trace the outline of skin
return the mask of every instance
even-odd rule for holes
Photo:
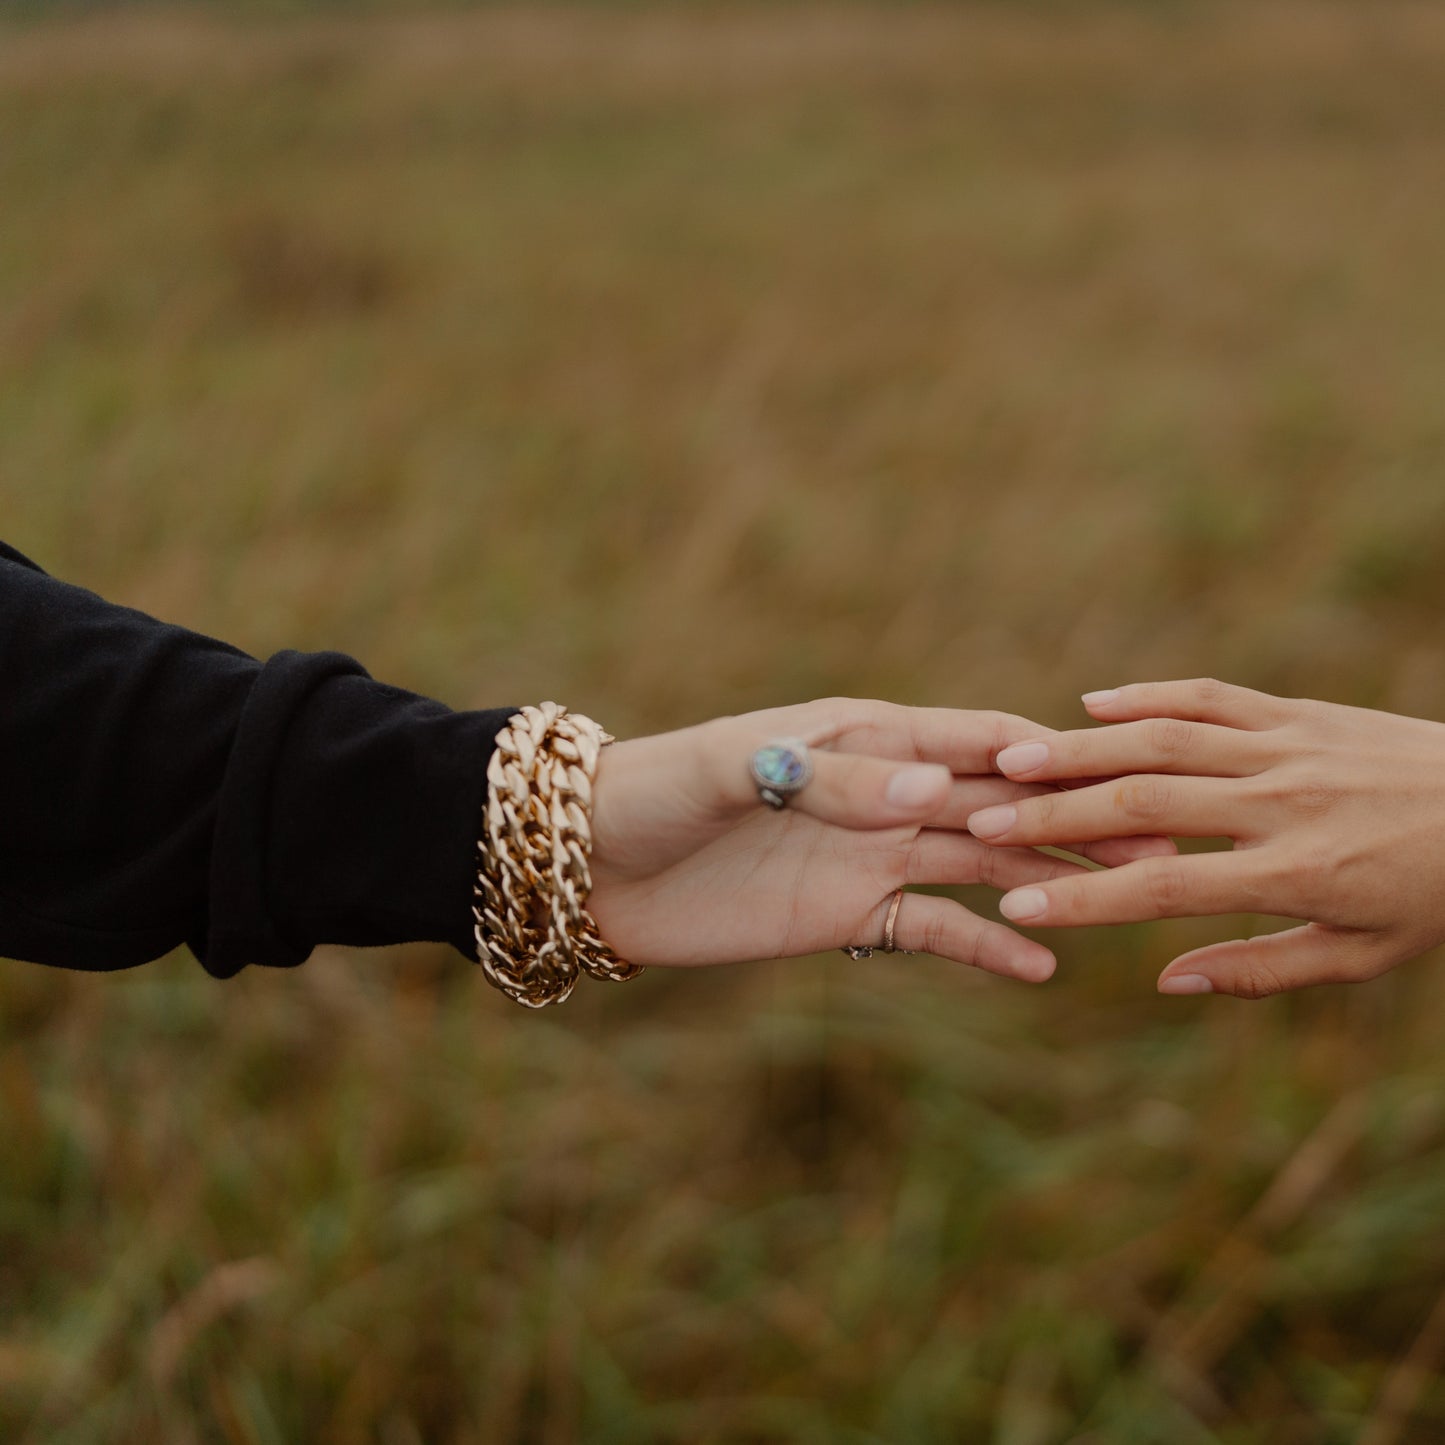
[[[809,954],[851,944],[880,945],[891,895],[906,884],[984,884],[1002,889],[1066,879],[1083,871],[1079,865],[1027,849],[993,849],[968,834],[967,817],[992,804],[1022,801],[1051,791],[1051,784],[1014,783],[997,775],[995,759],[1008,743],[1045,734],[1037,724],[1002,713],[910,708],[855,699],[833,699],[714,720],[689,729],[612,744],[603,750],[594,789],[591,911],[610,946],[635,963],[691,966]],[[1056,962],[1050,949],[947,899],[909,893],[898,911],[896,946],[941,955],[1000,975],[1035,982],[1051,976]],[[777,738],[800,738],[812,749],[815,777],[781,812],[761,804],[747,768],[754,749]],[[1174,849],[1160,837],[1090,843],[1082,854],[1109,865]]]
[[[1014,781],[1070,783],[1069,790],[991,806],[968,819],[972,833],[998,846],[1029,846],[1139,832],[1232,839],[1233,851],[1140,859],[1111,871],[1042,881],[1011,891],[999,904],[1003,915],[1032,928],[1108,924],[1181,916],[1263,912],[1308,922],[1283,932],[1207,946],[1171,961],[1159,978],[1162,993],[1219,993],[1254,999],[1318,983],[1368,980],[1445,941],[1445,724],[1315,701],[1283,699],[1210,680],[1139,684],[1084,697],[1090,714],[1111,726],[1022,740],[999,754],[998,768]]]

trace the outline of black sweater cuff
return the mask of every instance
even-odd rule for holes
[[[374,945],[424,940],[448,943],[474,957],[471,904],[486,768],[497,735],[515,709],[456,713],[441,704],[375,681],[353,660],[340,654],[283,652],[261,668],[242,711],[223,782],[210,869],[211,911],[207,935],[191,946],[209,972],[227,977],[249,962],[288,967],[304,960],[318,943]]]
[[[487,764],[498,732],[515,709],[465,713],[373,680],[357,662],[340,654],[281,653],[264,665],[231,646],[116,605],[49,576],[0,543],[0,800],[7,824],[0,839],[0,956],[86,969],[112,969],[145,962],[186,942],[213,975],[230,976],[248,963],[294,966],[321,943],[372,945],[417,940],[444,941],[472,956],[471,891]]]

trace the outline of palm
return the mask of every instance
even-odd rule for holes
[[[1077,871],[1076,866],[1030,850],[996,850],[979,843],[963,827],[970,813],[1029,791],[991,772],[995,754],[1018,736],[1038,736],[1038,725],[1002,714],[911,708],[842,699],[723,719],[689,729],[615,744],[604,751],[595,789],[592,911],[608,943],[634,962],[696,965],[804,954],[848,944],[878,944],[890,895],[906,884],[986,884],[1007,887]],[[899,942],[1021,976],[1044,977],[1054,964],[1047,950],[944,899],[911,895],[899,921]],[[802,738],[813,749],[816,778],[785,812],[762,807],[747,775],[746,759],[761,742],[781,736]],[[885,785],[907,765],[920,763],[936,797],[910,818],[885,802]],[[1108,844],[1120,857],[1136,855],[1126,845]]]
[[[907,857],[918,835],[917,828],[858,834],[795,812],[779,816],[758,810],[724,828],[712,840],[640,877],[615,879],[594,893],[593,909],[609,942],[629,960],[686,966],[813,953],[868,937],[868,923],[882,901],[905,882]]]

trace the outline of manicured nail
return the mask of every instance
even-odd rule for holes
[[[971,815],[967,821],[968,830],[978,837],[987,839],[1001,836],[1010,830],[1017,821],[1017,809],[1010,805],[1001,805],[981,810]]]
[[[1009,774],[1033,772],[1042,767],[1048,761],[1050,754],[1049,746],[1041,741],[1010,745],[999,753],[996,760],[999,771]]]
[[[1211,980],[1201,975],[1186,973],[1167,977],[1160,980],[1158,987],[1160,993],[1168,995],[1196,995],[1213,993],[1213,986]]]
[[[902,810],[913,811],[935,802],[942,802],[952,775],[946,767],[934,763],[904,767],[894,774],[887,783],[885,797],[889,805]]]
[[[1107,705],[1116,699],[1119,695],[1120,689],[1115,688],[1087,693],[1082,695],[1082,701],[1086,707],[1093,707]]]
[[[1020,922],[1035,919],[1042,916],[1047,909],[1048,899],[1046,892],[1036,888],[1021,888],[1006,895],[1000,900],[999,909],[1002,915],[1011,921]]]

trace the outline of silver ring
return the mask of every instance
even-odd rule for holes
[[[761,800],[774,809],[783,809],[790,798],[802,791],[813,778],[813,767],[808,746],[800,740],[791,738],[768,741],[755,750],[750,761],[750,774]]]

